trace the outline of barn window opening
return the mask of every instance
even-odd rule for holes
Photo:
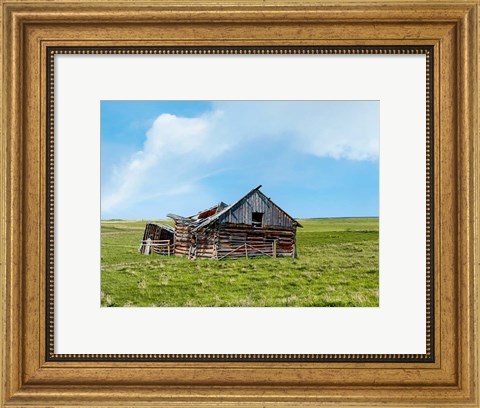
[[[255,227],[261,227],[263,223],[263,217],[264,213],[256,212],[252,212],[252,225]]]

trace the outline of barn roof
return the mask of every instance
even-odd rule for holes
[[[253,189],[237,201],[231,205],[226,207],[212,215],[207,218],[201,219],[197,224],[193,230],[194,232],[206,227],[210,225],[216,221],[220,218],[225,214],[233,210],[242,203],[244,199],[245,199],[255,192],[257,192],[267,199],[275,206],[277,205],[274,203],[260,191],[261,185],[259,186]],[[277,206],[282,212],[294,222],[297,226],[302,227],[300,223],[288,214]]]
[[[216,214],[217,213],[221,211],[229,205],[223,202],[220,202],[214,206],[204,210],[200,211],[196,214],[191,217],[193,218],[200,219],[204,219]]]
[[[210,225],[229,212],[233,210],[252,194],[257,192],[279,209],[299,227],[303,227],[300,223],[279,207],[269,198],[264,195],[260,190],[263,185],[260,185],[253,189],[234,203],[232,205],[228,205],[222,202],[214,206],[199,212],[197,214],[187,217],[180,216],[175,214],[167,214],[167,216],[175,221],[181,222],[184,224],[194,226],[193,232],[197,231]]]

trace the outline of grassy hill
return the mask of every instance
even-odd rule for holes
[[[255,307],[272,306],[276,307],[295,306],[337,307],[346,306],[378,306],[379,273],[378,262],[378,218],[332,218],[328,219],[309,219],[299,220],[304,227],[297,230],[298,259],[284,258],[225,259],[220,261],[207,259],[190,260],[173,256],[146,256],[138,253],[139,242],[142,238],[146,221],[129,221],[117,220],[101,221],[102,244],[101,305],[106,306],[128,307],[147,306],[153,307],[160,306],[174,307],[183,306],[217,306]]]

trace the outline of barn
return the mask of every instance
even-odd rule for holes
[[[232,205],[228,205],[222,202],[217,205],[189,217],[184,217],[173,214],[166,215],[175,221],[174,238],[174,255],[185,255],[192,259],[199,258],[208,258],[217,259],[264,256],[278,257],[283,256],[296,257],[296,227],[302,227],[299,222],[289,215],[260,191],[261,185],[249,192]]]

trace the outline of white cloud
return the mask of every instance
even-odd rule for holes
[[[378,102],[367,101],[307,102],[294,102],[283,101],[271,103],[259,102],[240,103],[218,102],[214,105],[224,112],[223,118],[228,126],[233,130],[237,139],[243,137],[251,138],[262,137],[278,143],[285,143],[291,148],[321,157],[331,157],[337,159],[362,160],[373,160],[378,158],[379,150],[379,117]]]
[[[193,183],[195,178],[194,169],[198,163],[211,161],[229,147],[223,140],[215,140],[215,133],[213,128],[221,112],[215,111],[196,118],[184,118],[169,114],[163,114],[158,117],[148,131],[142,150],[135,153],[124,167],[116,170],[116,176],[102,198],[102,211],[108,212],[123,204],[140,201],[153,195],[157,196],[160,192],[167,196],[184,195],[195,190]]]
[[[222,155],[233,152],[252,142],[260,142],[274,146],[273,150],[283,148],[320,157],[354,160],[376,160],[379,154],[378,103],[366,102],[316,102],[248,102],[244,103],[228,102],[214,102],[212,111],[193,118],[180,117],[166,113],[159,116],[148,131],[142,149],[131,156],[126,165],[117,170],[102,190],[102,214],[113,214],[124,208],[156,197],[167,196],[172,207],[172,197],[179,196],[179,201],[197,200],[202,196],[208,201],[208,192],[200,186],[201,180],[218,171],[222,164]]]

